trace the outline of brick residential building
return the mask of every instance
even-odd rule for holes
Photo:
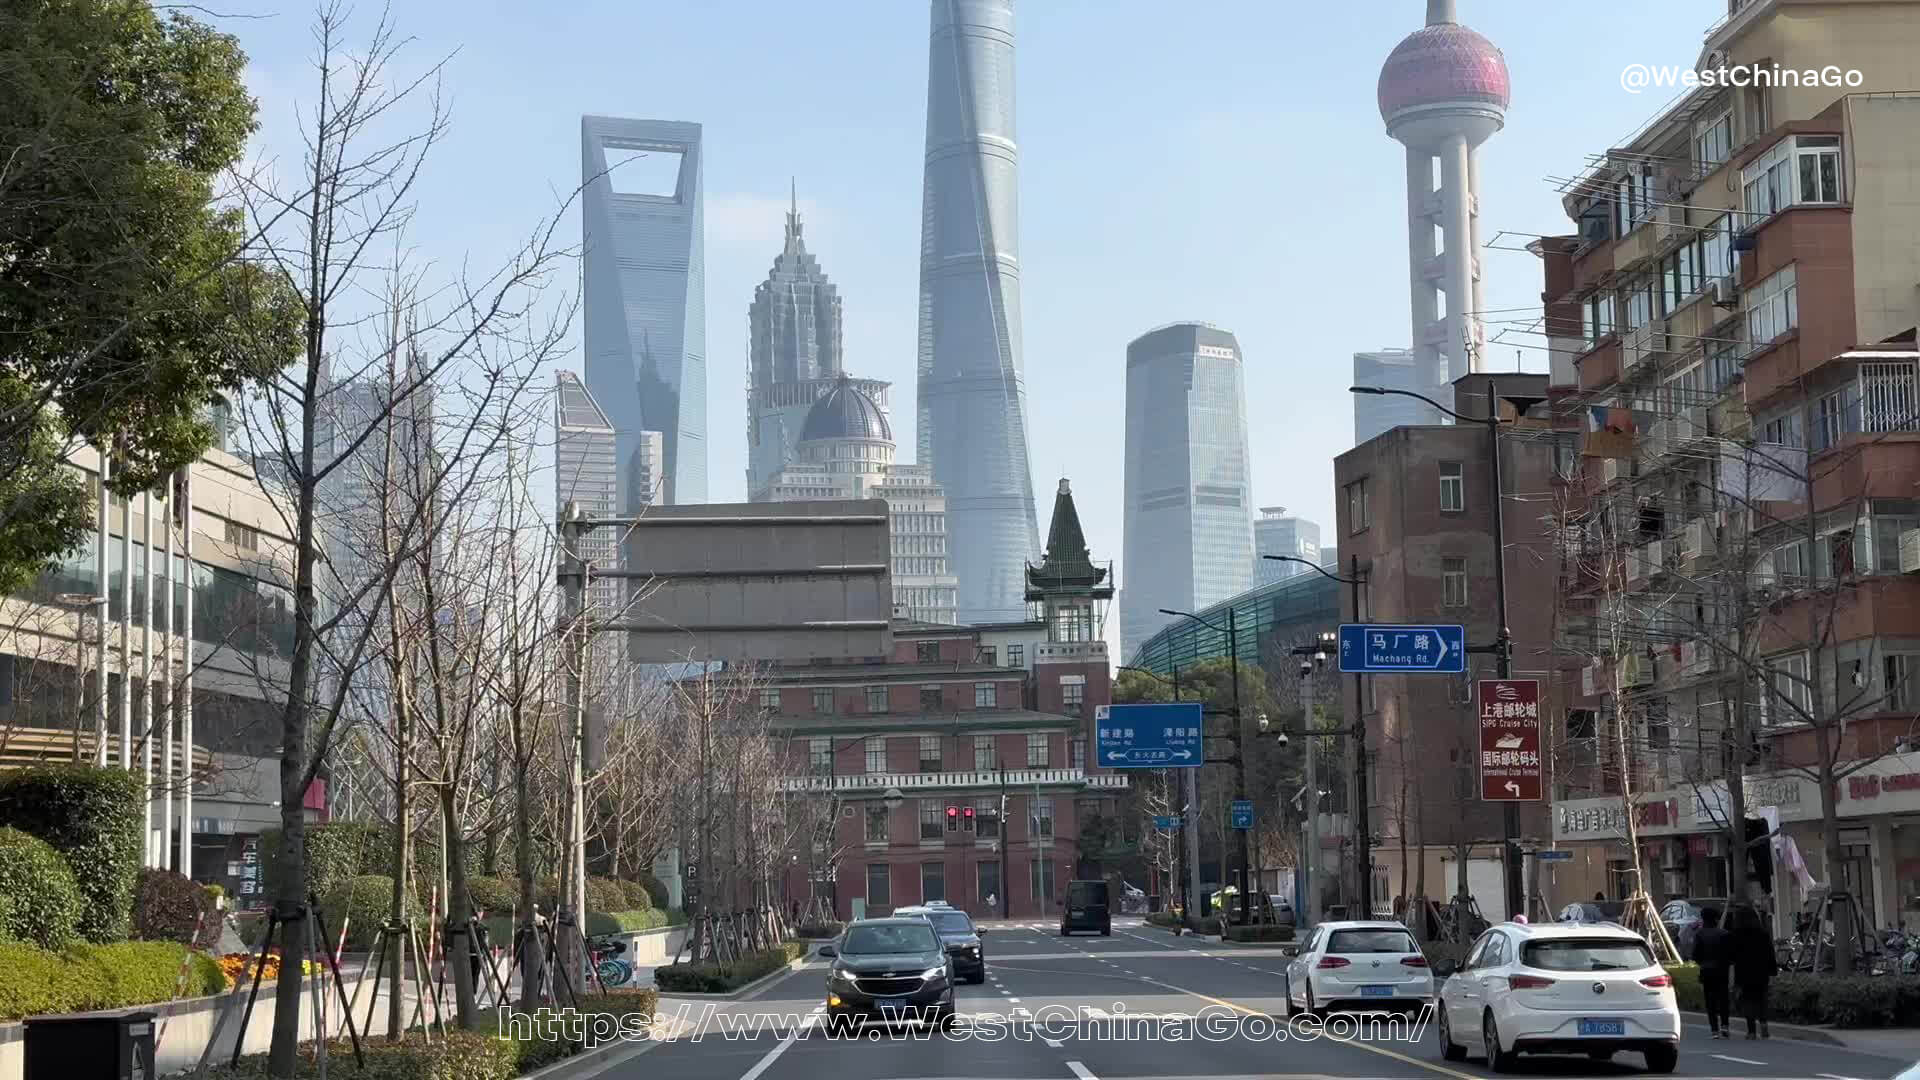
[[[940,625],[895,618],[893,655],[850,662],[787,666],[771,671],[760,694],[790,748],[789,793],[821,799],[834,824],[834,843],[815,847],[813,865],[798,857],[784,881],[786,898],[829,897],[838,918],[882,914],[902,906],[940,898],[982,917],[1053,917],[1066,882],[1084,870],[1078,846],[1080,823],[1093,814],[1111,814],[1128,777],[1093,766],[1088,749],[1095,708],[1110,703],[1110,672],[1102,628],[1111,590],[1108,569],[1091,561],[1068,484],[1061,480],[1044,561],[1026,569],[1030,621],[973,626]]]

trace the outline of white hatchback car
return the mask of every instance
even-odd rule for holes
[[[1335,1006],[1387,1010],[1415,1011],[1433,999],[1434,982],[1424,955],[1406,925],[1388,921],[1339,921],[1322,923],[1311,930],[1285,971],[1285,989],[1289,1012],[1301,1010],[1321,1016]]]
[[[1464,1060],[1470,1047],[1482,1047],[1491,1071],[1510,1071],[1520,1053],[1583,1053],[1600,1062],[1623,1050],[1643,1053],[1649,1072],[1668,1073],[1676,1067],[1682,1025],[1671,980],[1641,936],[1617,924],[1501,924],[1487,929],[1458,966],[1443,959],[1434,970],[1440,976],[1438,1037],[1446,1060]]]

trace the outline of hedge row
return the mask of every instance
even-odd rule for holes
[[[121,941],[129,936],[136,881],[142,859],[142,780],[131,772],[79,764],[59,764],[16,770],[0,775],[0,823],[44,840],[64,857],[81,898],[75,930],[82,938],[96,943]]]
[[[787,966],[806,954],[806,945],[799,942],[786,942],[776,948],[748,953],[730,966],[713,964],[675,964],[657,968],[654,973],[655,984],[661,991],[687,993],[726,993]]]
[[[498,1012],[489,1014],[484,1032],[452,1030],[428,1044],[416,1031],[397,1044],[374,1038],[363,1042],[368,1075],[393,1080],[509,1080],[551,1064],[579,1049],[578,1043],[540,1038],[522,1039],[503,1026]],[[659,997],[650,989],[623,989],[580,997],[580,1012],[625,1017],[631,1015],[654,1016]],[[223,1080],[268,1080],[267,1054],[243,1057],[237,1067],[218,1065],[208,1075]],[[342,1038],[328,1044],[329,1064],[335,1073],[352,1060],[353,1047]],[[294,1075],[303,1079],[318,1076],[312,1043],[304,1043],[300,1049]]]
[[[1801,972],[1785,972],[1773,978],[1769,988],[1769,1016],[1774,1022],[1850,1028],[1920,1027],[1920,976],[1885,975],[1881,976],[1854,975],[1845,977]],[[1704,1011],[1704,997],[1695,964],[1669,966],[1681,1010]]]
[[[795,933],[796,937],[803,939],[835,939],[845,930],[845,923],[835,921],[822,923],[805,923],[796,928]]]
[[[1225,927],[1222,933],[1225,940],[1239,942],[1290,942],[1294,940],[1294,929],[1289,926],[1261,925],[1242,926],[1230,925]]]
[[[119,1008],[172,1000],[186,948],[173,942],[122,942],[103,945],[78,943],[56,952],[25,944],[0,944],[0,1021],[41,1013],[65,1013]],[[217,961],[197,952],[193,957],[184,997],[218,994],[228,983]]]

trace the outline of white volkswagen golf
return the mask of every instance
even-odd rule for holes
[[[1434,968],[1441,978],[1437,1032],[1444,1058],[1461,1061],[1472,1048],[1482,1048],[1491,1071],[1510,1071],[1521,1053],[1581,1053],[1601,1062],[1622,1051],[1643,1053],[1648,1071],[1667,1074],[1676,1067],[1682,1025],[1671,980],[1641,936],[1617,924],[1499,924],[1485,931],[1458,966],[1443,959]]]
[[[1331,1007],[1339,1006],[1381,1010],[1414,1011],[1432,1000],[1434,985],[1427,961],[1408,929],[1400,923],[1379,921],[1341,921],[1321,923],[1314,928],[1286,969],[1284,987],[1289,1008],[1323,1015]]]

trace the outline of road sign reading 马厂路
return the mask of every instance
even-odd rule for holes
[[[1478,707],[1479,711],[1481,797],[1483,801],[1540,801],[1543,797],[1539,697],[1538,680],[1494,679],[1479,681]]]
[[[1232,828],[1240,830],[1251,829],[1253,822],[1253,803],[1249,800],[1235,800],[1231,805],[1231,822]]]
[[[1344,673],[1432,673],[1459,674],[1465,671],[1465,628],[1458,625],[1342,624],[1339,633],[1339,670]]]
[[[1204,745],[1202,737],[1202,707],[1199,703],[1103,705],[1096,708],[1096,765],[1108,768],[1197,768],[1204,763]]]

